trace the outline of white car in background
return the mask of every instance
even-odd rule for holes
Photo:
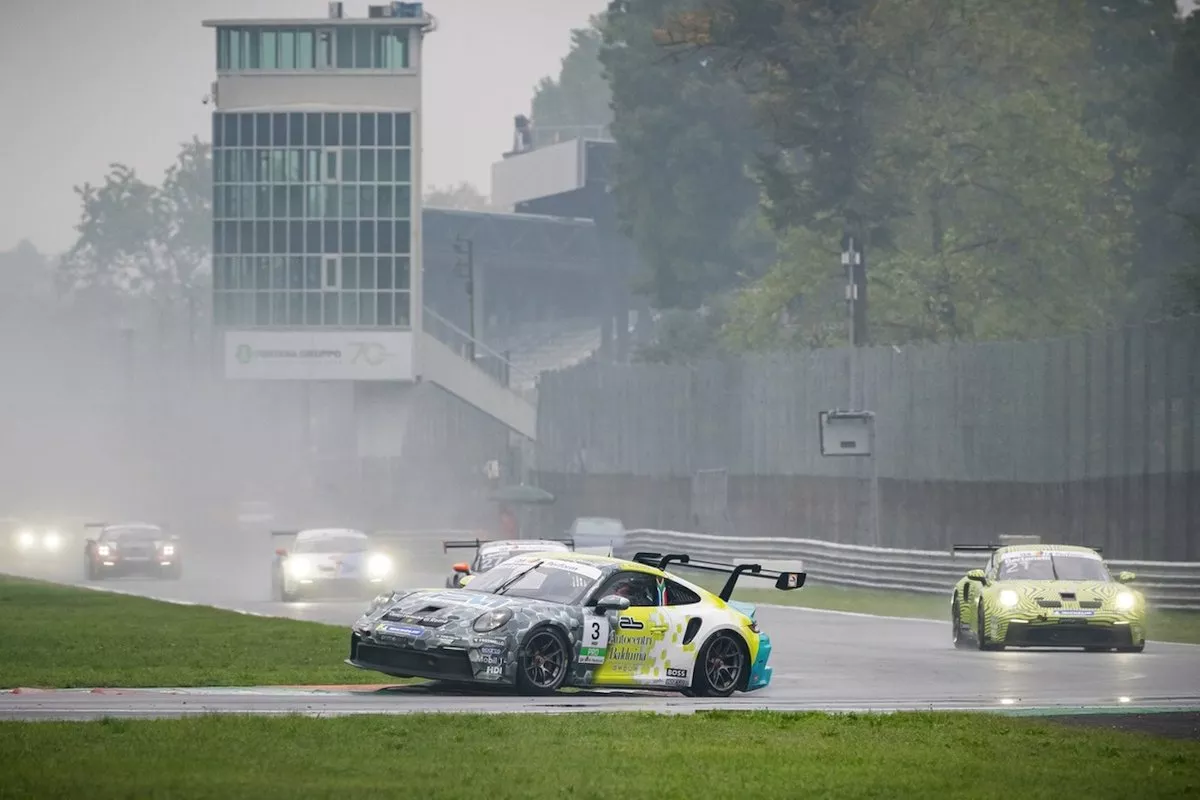
[[[272,595],[275,600],[286,602],[315,597],[369,599],[389,587],[395,573],[394,555],[375,545],[371,536],[362,531],[348,528],[319,528],[296,531],[272,531],[272,537],[293,537],[290,547],[276,548],[272,569]]]
[[[574,541],[574,550],[581,553],[611,557],[624,551],[626,539],[626,530],[621,520],[614,518],[592,517],[581,517],[575,519],[567,533],[567,537]]]
[[[11,549],[13,564],[55,564],[62,561],[63,553],[69,549],[74,556],[74,547],[68,548],[68,544],[73,544],[76,537],[69,537],[63,526],[43,521],[39,522],[6,517],[0,519],[0,528],[8,532],[6,545]]]

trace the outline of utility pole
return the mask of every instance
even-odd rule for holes
[[[467,357],[469,361],[474,362],[476,357],[475,350],[476,333],[475,326],[475,269],[473,247],[473,240],[460,235],[455,238],[454,249],[458,257],[456,266],[460,274],[465,277],[468,302],[468,310],[469,322],[468,326],[469,340],[467,344]]]
[[[855,347],[868,345],[867,308],[867,289],[865,252],[861,240],[848,232],[843,235],[841,261],[846,273],[846,297],[849,321],[850,344]]]

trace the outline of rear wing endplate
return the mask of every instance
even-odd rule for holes
[[[775,581],[775,589],[788,591],[801,588],[806,583],[806,573],[798,571],[780,571],[763,569],[760,564],[729,564],[693,559],[687,554],[665,554],[646,552],[639,552],[633,557],[633,561],[665,571],[671,563],[678,563],[691,569],[730,575],[718,596],[724,601],[729,601],[739,579],[744,575]]]

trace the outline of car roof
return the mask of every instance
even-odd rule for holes
[[[355,529],[343,528],[322,528],[318,529],[308,529],[300,531],[296,537],[297,541],[339,537],[362,538],[364,539],[369,538],[366,533]]]
[[[133,522],[124,522],[120,523],[111,523],[104,525],[102,530],[106,532],[118,530],[162,530],[162,526],[153,523]]]
[[[1023,545],[1012,545],[999,548],[995,551],[998,558],[1010,555],[1016,555],[1024,553],[1038,553],[1042,552],[1053,553],[1070,553],[1084,555],[1099,556],[1096,550],[1087,546],[1054,544],[1036,545],[1027,544]]]

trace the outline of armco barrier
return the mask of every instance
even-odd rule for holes
[[[832,543],[819,540],[757,537],[747,538],[651,529],[629,530],[625,549],[670,553],[684,553],[720,561],[756,562],[774,568],[799,564],[813,582],[839,586],[897,590],[947,595],[967,570],[984,566],[987,560],[987,553],[952,554],[940,551],[892,549]],[[1200,562],[1173,562],[1109,561],[1108,566],[1112,572],[1131,571],[1137,574],[1132,586],[1142,592],[1159,609],[1200,610]]]

